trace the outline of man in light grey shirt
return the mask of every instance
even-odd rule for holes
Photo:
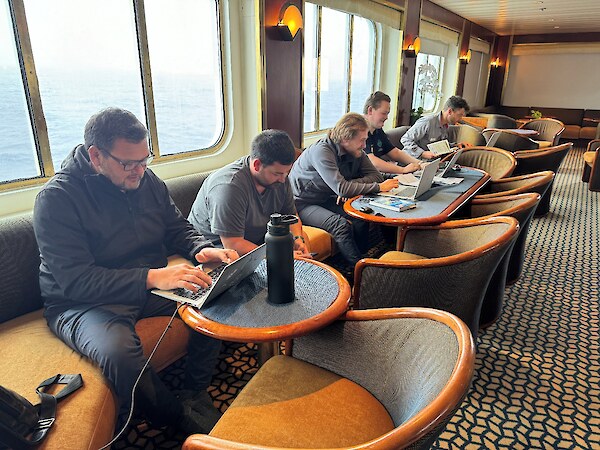
[[[249,252],[264,242],[267,224],[272,213],[297,214],[289,181],[287,177],[295,157],[295,151],[292,141],[285,132],[277,130],[265,130],[253,139],[250,155],[242,158],[212,173],[203,183],[191,210],[188,220],[216,246],[234,249],[241,255]],[[302,229],[301,221],[289,227],[294,237],[294,249],[298,255],[310,257],[307,238]]]
[[[412,156],[416,158],[427,159],[432,159],[436,156],[431,151],[427,150],[427,144],[446,139],[451,142],[455,139],[454,134],[449,127],[451,125],[456,125],[465,115],[469,110],[469,106],[463,98],[458,96],[452,96],[446,102],[440,113],[422,117],[402,136],[401,141],[404,150]],[[461,148],[465,146],[463,143],[457,145]]]

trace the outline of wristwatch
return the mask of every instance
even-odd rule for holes
[[[295,235],[293,238],[294,240],[298,239],[302,240],[303,243],[305,243],[305,240],[303,236],[299,235]]]

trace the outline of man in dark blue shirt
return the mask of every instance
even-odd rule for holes
[[[382,128],[389,115],[391,98],[381,91],[377,91],[369,96],[365,103],[363,111],[366,120],[369,126],[369,130],[366,145],[365,152],[372,163],[380,172],[394,174],[399,174],[410,173],[420,169],[419,161],[407,153],[397,148],[390,142]]]

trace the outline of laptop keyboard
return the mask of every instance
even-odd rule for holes
[[[212,284],[205,288],[200,287],[198,291],[196,292],[183,288],[179,288],[174,291],[174,293],[180,296],[185,297],[191,300],[196,300],[202,298],[209,291],[212,286]],[[208,274],[211,278],[214,283],[224,269],[228,264],[226,263],[222,263],[214,269]]]
[[[412,197],[416,192],[416,188],[411,186],[409,187],[405,187],[394,192],[394,195],[401,197]]]

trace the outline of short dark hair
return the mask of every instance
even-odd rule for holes
[[[146,128],[137,118],[134,114],[129,111],[115,107],[108,107],[98,112],[91,117],[85,125],[84,138],[84,145],[87,150],[93,145],[100,149],[108,152],[112,150],[115,140],[121,138],[133,143],[137,143],[147,138],[148,132]]]
[[[451,96],[446,102],[443,109],[444,111],[450,108],[454,110],[460,109],[464,108],[465,112],[468,112],[470,108],[466,100],[463,98],[459,96]]]
[[[369,96],[366,101],[363,109],[363,113],[366,114],[368,113],[368,108],[370,107],[376,110],[380,107],[381,103],[385,101],[386,102],[391,103],[391,98],[386,94],[380,91],[376,91]]]
[[[291,165],[295,159],[295,147],[289,135],[285,131],[270,129],[263,131],[254,138],[251,145],[251,158],[260,160],[262,164],[268,166],[277,163],[284,165]]]

